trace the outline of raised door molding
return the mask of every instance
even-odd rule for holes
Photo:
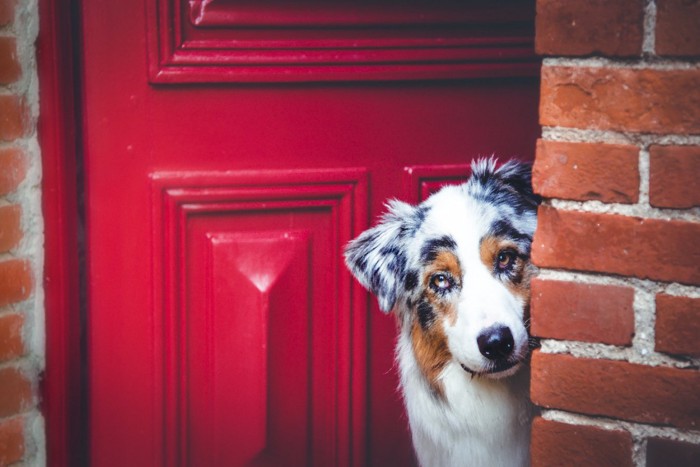
[[[149,47],[149,79],[153,83],[281,82],[444,79],[511,76],[537,76],[540,62],[534,53],[534,2],[518,0],[489,1],[415,0],[397,3],[391,0],[357,1],[337,1],[305,0],[294,2],[275,0],[150,0],[147,4]]]
[[[245,465],[249,463],[271,465],[337,465],[362,464],[364,459],[366,372],[366,297],[342,264],[342,247],[367,224],[367,175],[364,169],[228,172],[159,172],[151,174],[153,218],[153,357],[157,371],[153,383],[155,400],[163,400],[160,412],[162,432],[155,434],[162,444],[162,465]]]
[[[448,185],[458,185],[464,183],[468,179],[471,174],[471,169],[470,164],[457,164],[453,165],[421,165],[404,167],[403,184],[403,198],[406,202],[417,204],[423,201],[443,186]]]

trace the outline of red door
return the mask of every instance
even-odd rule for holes
[[[470,159],[480,155],[531,158],[537,134],[537,65],[532,54],[533,5],[520,2],[297,2],[222,0],[82,1],[82,102],[86,229],[89,428],[88,450],[92,465],[409,465],[413,458],[393,364],[394,322],[354,283],[342,264],[342,246],[381,213],[384,200],[393,197],[416,201],[437,185],[465,177]]]

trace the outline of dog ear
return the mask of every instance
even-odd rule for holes
[[[513,189],[529,204],[536,207],[540,202],[540,197],[533,192],[531,181],[532,177],[532,168],[531,164],[522,162],[512,159],[501,166],[495,171],[495,175],[501,179],[503,183]]]
[[[406,247],[411,232],[417,228],[416,218],[420,216],[420,210],[405,203],[394,200],[388,204],[389,211],[383,217],[378,225],[364,232],[348,244],[345,250],[345,260],[349,269],[362,285],[377,296],[381,311],[388,312],[392,310],[399,295],[406,277],[407,265],[407,254]]]
[[[515,208],[516,212],[535,211],[540,202],[540,197],[534,193],[531,185],[532,171],[531,164],[515,160],[510,160],[498,168],[496,159],[492,157],[477,160],[472,163],[472,174],[468,183],[469,187],[472,188],[472,194],[478,198],[496,205],[505,205]]]

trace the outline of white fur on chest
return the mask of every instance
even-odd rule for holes
[[[441,373],[440,378],[444,386],[444,398],[432,392],[416,363],[409,338],[402,332],[397,347],[397,355],[401,376],[401,382],[415,450],[422,467],[476,466],[512,467],[529,465],[529,442],[531,410],[528,391],[529,372],[524,368],[511,377],[497,380],[470,376],[455,362],[450,362]]]

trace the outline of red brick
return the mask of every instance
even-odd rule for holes
[[[14,368],[5,368],[0,371],[0,386],[3,390],[0,393],[0,417],[5,417],[17,414],[25,410],[31,406],[32,398],[32,391],[31,384],[27,378],[18,370]]]
[[[10,23],[14,20],[16,0],[0,0],[0,26],[4,26]]]
[[[21,67],[18,59],[16,43],[16,39],[12,37],[0,37],[0,84],[9,84],[18,80],[21,75]]]
[[[544,66],[542,70],[541,82],[540,121],[542,125],[577,128],[658,133],[700,133],[700,69],[678,70],[638,69],[621,68]]]
[[[633,203],[638,201],[639,179],[639,148],[634,146],[596,143],[574,143],[538,140],[537,153],[533,169],[533,187],[543,197],[577,200],[599,200],[604,202]]]
[[[700,284],[700,269],[698,265],[700,258],[700,223],[672,220],[649,219],[608,214],[558,210],[548,206],[541,206],[539,210],[538,225],[532,245],[532,258],[538,266],[551,268],[610,273],[662,281],[674,281],[690,284]]]
[[[632,466],[632,439],[630,433],[618,430],[605,430],[597,427],[574,425],[545,420],[538,417],[533,422],[531,444],[532,467],[574,466],[581,467],[619,467]]]
[[[615,345],[630,345],[634,334],[634,312],[633,308],[634,292],[633,288],[609,285],[598,285],[561,281],[544,280],[537,278],[531,282],[532,295],[531,308],[531,333],[539,337],[590,342],[597,342]]]
[[[697,467],[700,463],[700,445],[668,439],[656,438],[650,438],[647,442],[647,452],[646,467],[666,467],[670,466],[677,467]]]
[[[546,354],[536,350],[532,357],[531,394],[533,402],[541,406],[597,416],[603,416],[644,423],[659,424],[692,429],[700,429],[700,372],[696,369],[683,369],[649,366],[620,361],[580,358],[564,354]]]
[[[15,190],[21,182],[25,178],[27,169],[25,159],[22,151],[17,148],[0,149],[0,196],[5,195]]]
[[[16,462],[22,459],[25,453],[24,432],[24,420],[18,417],[0,422],[0,465],[5,466]]]
[[[700,55],[700,9],[700,1],[694,0],[656,0],[656,10],[655,51],[658,55],[671,56],[696,56]]]
[[[680,208],[688,208],[700,205],[700,182],[698,178],[700,171],[700,146],[651,146],[650,151],[650,171],[649,190],[650,204],[657,207]]]
[[[700,299],[662,294],[656,296],[655,350],[661,352],[686,355],[700,356]]]
[[[24,101],[17,96],[12,94],[0,95],[0,141],[10,141],[23,136],[27,133],[29,123],[28,116],[28,112]]]
[[[11,313],[0,317],[0,361],[4,361],[19,357],[24,353],[24,347],[22,335],[24,320],[23,315]]]
[[[643,0],[537,0],[537,7],[535,44],[537,53],[548,55],[557,55],[580,56],[596,54],[611,56],[640,56],[642,49],[644,9]]]
[[[21,212],[20,206],[16,205],[8,205],[4,206],[0,206],[0,253],[7,252],[18,244],[23,235],[20,224]]]
[[[32,289],[32,280],[31,267],[27,261],[21,260],[8,260],[0,262],[0,306],[21,301],[29,297]]]

